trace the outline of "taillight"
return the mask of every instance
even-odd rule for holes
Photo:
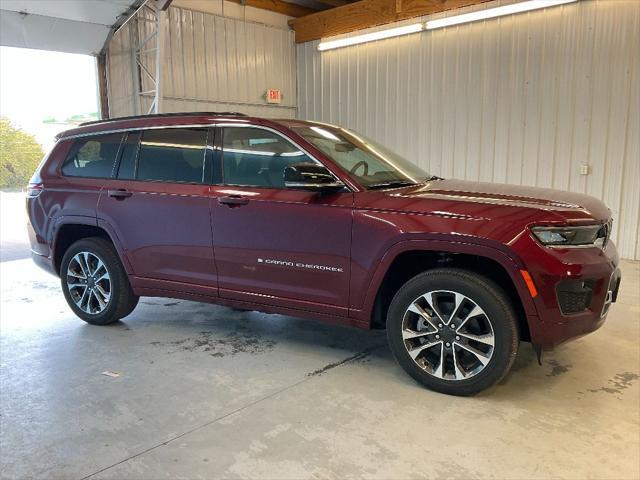
[[[31,183],[27,186],[26,191],[26,196],[29,198],[34,198],[38,197],[40,193],[44,190],[44,187],[42,183]]]

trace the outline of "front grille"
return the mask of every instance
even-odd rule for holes
[[[594,284],[594,280],[565,280],[558,283],[556,290],[560,308],[563,314],[567,315],[581,312],[589,308],[592,298]]]

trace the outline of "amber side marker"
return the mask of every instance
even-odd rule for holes
[[[520,272],[527,286],[529,291],[532,298],[535,298],[538,294],[537,288],[536,287],[531,277],[531,276],[527,270],[520,270]]]

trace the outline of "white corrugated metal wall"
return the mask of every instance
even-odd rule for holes
[[[319,53],[316,41],[297,46],[298,105],[299,117],[330,122],[353,128],[388,145],[434,174],[465,179],[540,186],[587,193],[606,201],[615,216],[614,237],[624,258],[640,259],[640,12],[639,0],[584,0],[574,4]],[[589,175],[579,175],[582,164],[590,165]],[[485,8],[507,2],[491,2]]]
[[[295,47],[292,32],[284,28],[181,8],[170,7],[165,22],[165,42],[163,70],[162,112],[199,111],[238,111],[253,115],[290,118],[296,115]],[[153,99],[152,95],[143,95],[137,111],[131,46],[136,35],[134,22],[131,21],[114,36],[110,44],[107,57],[108,90],[110,113],[112,117],[146,113]],[[268,105],[263,97],[267,88],[276,88],[282,91],[282,104]],[[152,29],[152,23],[142,21],[137,24],[139,39],[144,39]],[[147,77],[143,75],[141,92],[150,90],[152,85]]]

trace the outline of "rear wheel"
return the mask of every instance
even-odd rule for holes
[[[515,313],[506,294],[492,281],[479,275],[460,269],[447,268],[428,271],[415,277],[402,286],[393,299],[389,309],[387,321],[387,334],[391,349],[398,363],[415,379],[430,389],[443,393],[457,395],[473,395],[493,385],[502,379],[511,368],[518,350],[519,338]]]
[[[99,325],[104,325],[112,323],[130,314],[136,306],[139,298],[133,293],[126,274],[115,249],[111,243],[99,237],[92,237],[80,240],[71,245],[62,259],[60,272],[61,284],[67,302],[77,316],[89,323]]]

